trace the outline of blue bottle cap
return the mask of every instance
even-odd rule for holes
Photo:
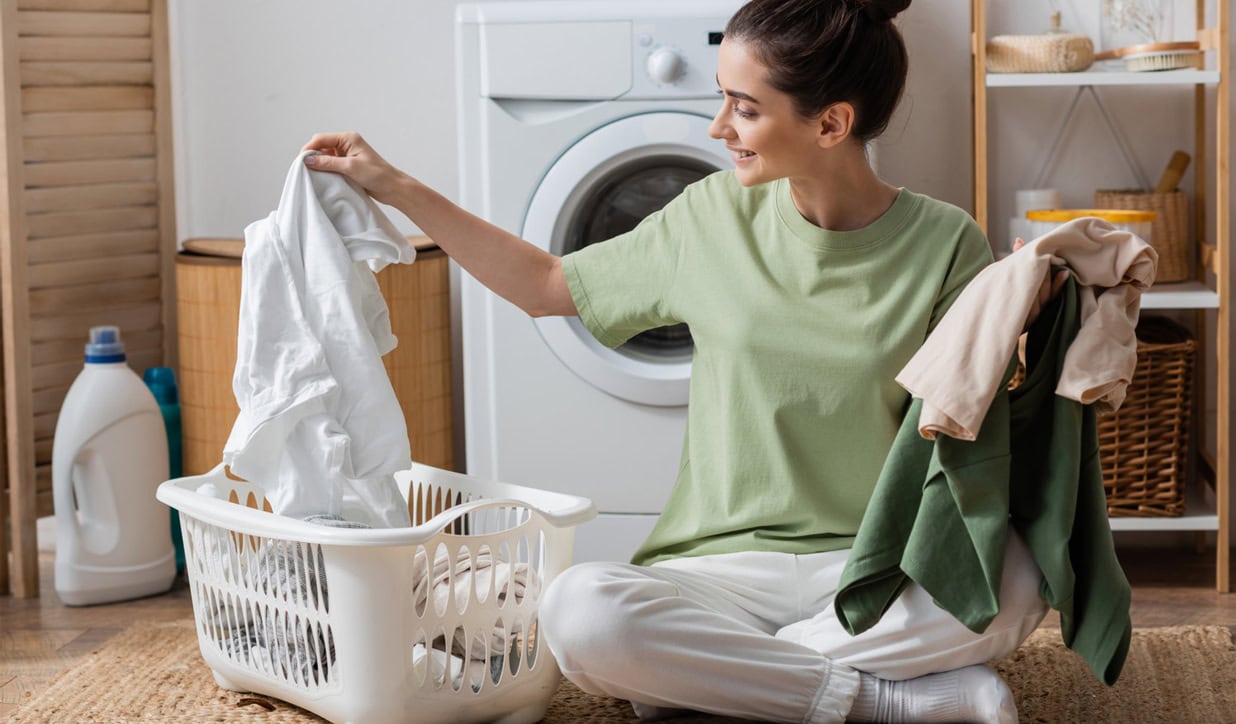
[[[119,327],[114,326],[97,326],[90,329],[90,342],[85,345],[85,363],[107,363],[124,362],[126,358],[124,344],[120,337]]]
[[[144,370],[143,380],[152,392],[157,402],[162,405],[169,405],[178,404],[178,391],[174,371],[171,367],[151,367]]]

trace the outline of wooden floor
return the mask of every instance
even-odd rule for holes
[[[74,665],[81,657],[97,649],[135,621],[165,621],[191,617],[191,605],[187,585],[180,579],[169,594],[120,604],[73,608],[62,606],[54,592],[52,554],[42,554],[40,561],[42,596],[37,599],[17,599],[0,595],[0,718],[4,718],[31,697],[43,690],[56,675]],[[1224,625],[1236,630],[1236,594],[1218,594],[1214,588],[1214,554],[1185,550],[1121,550],[1121,559],[1133,588],[1132,616],[1135,627],[1199,624]],[[1054,614],[1045,621],[1043,626],[1059,626]]]

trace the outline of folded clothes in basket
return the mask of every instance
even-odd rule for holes
[[[294,616],[270,606],[251,606],[233,599],[219,598],[210,612],[207,625],[221,629],[230,655],[282,680],[307,683],[326,683],[336,660],[334,642],[327,627],[307,616]],[[431,570],[425,549],[418,550],[414,558],[413,603],[415,610],[440,615],[461,601],[496,596],[496,601],[523,601],[527,596],[538,597],[541,586],[539,575],[525,563],[497,562],[487,550],[473,554],[461,549],[453,563],[444,547],[438,547]],[[254,556],[240,556],[240,578],[248,590],[260,591],[305,612],[328,610],[328,585],[319,566],[302,543],[265,538]],[[495,684],[508,664],[513,672],[519,665],[520,638],[497,621],[489,633],[488,650],[483,639],[474,635],[468,647],[463,630],[455,630],[449,643],[442,637],[413,646],[414,666],[428,665],[434,680],[445,681],[449,671],[454,688],[459,688],[465,673],[476,689],[487,673]],[[369,527],[334,516],[310,516],[306,521],[331,527],[362,528]],[[210,560],[223,561],[230,557],[223,547],[232,544],[232,538],[217,539]]]
[[[451,601],[489,600],[492,595],[500,602],[522,601],[528,596],[539,597],[541,583],[538,574],[525,563],[495,562],[494,556],[486,550],[473,553],[461,548],[453,564],[445,548],[439,546],[430,571],[424,549],[417,550],[414,560],[413,604],[416,611],[425,611],[432,597],[433,611],[440,614],[457,604]],[[489,634],[488,654],[484,640],[474,635],[470,647],[464,640],[464,631],[456,630],[449,645],[449,662],[447,656],[447,645],[443,636],[431,643],[428,651],[422,644],[414,648],[414,665],[427,660],[434,680],[444,680],[447,671],[452,671],[452,686],[459,688],[465,670],[475,689],[487,672],[496,683],[507,660],[512,670],[518,668],[519,646],[517,637],[496,621]]]
[[[222,598],[217,600],[210,615],[211,623],[222,628],[229,652],[232,656],[280,679],[305,683],[325,683],[335,662],[334,642],[327,627],[307,616],[298,617],[270,606],[252,606]],[[302,611],[328,611],[328,588],[319,564],[301,543],[274,539],[262,540],[255,557],[240,557],[240,576],[246,589],[263,592],[270,598],[286,601]],[[337,516],[319,515],[306,518],[307,522],[333,527],[364,528],[368,526],[344,520]],[[225,551],[215,551],[214,560],[226,560]],[[218,543],[229,546],[232,539],[221,539]]]

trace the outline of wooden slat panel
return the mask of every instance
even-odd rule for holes
[[[178,233],[175,206],[173,129],[172,122],[172,100],[173,92],[170,69],[170,39],[169,35],[168,0],[153,0],[151,5],[152,21],[151,43],[153,57],[162,60],[156,65],[154,78],[157,149],[157,179],[159,186],[159,228],[161,237],[168,242],[161,245],[162,263],[163,299],[168,300],[163,310],[163,327],[167,334],[163,346],[165,366],[178,368],[178,315],[174,301],[177,297],[176,284],[176,249],[175,242]]]
[[[54,515],[54,510],[53,495],[52,491],[50,489],[43,491],[38,491],[36,494],[37,517],[43,517]]]
[[[37,391],[33,395],[33,407],[35,415],[58,411],[61,407],[68,390],[70,386],[66,385]],[[36,445],[36,459],[40,458],[39,451]]]
[[[30,10],[18,12],[18,34],[23,36],[127,36],[150,37],[151,22],[149,13],[132,13]]]
[[[25,138],[21,141],[26,163],[39,162],[151,157],[155,155],[155,136],[151,134],[126,134],[65,136]]]
[[[90,309],[71,314],[41,317],[32,316],[31,327],[31,342],[61,339],[87,338],[90,327],[102,325],[116,325],[125,330],[148,330],[160,328],[160,304],[145,304],[120,307],[102,307]]]
[[[33,344],[31,349],[32,363],[36,366],[53,363],[73,361],[82,362],[86,339],[64,339]],[[155,330],[132,332],[127,331],[122,334],[125,344],[135,349],[155,349],[162,345],[162,330]],[[37,406],[38,397],[36,394],[35,401]]]
[[[116,231],[137,230],[155,228],[157,224],[157,206],[137,206],[114,209],[99,209],[77,212],[60,212],[28,215],[28,237],[32,239],[78,235],[95,231],[103,233]]]
[[[136,183],[96,184],[38,188],[25,191],[24,202],[26,211],[33,214],[57,211],[70,211],[146,205],[154,204],[158,201],[156,185],[152,182]]]
[[[32,377],[35,394],[40,390],[71,385],[82,368],[82,362],[78,360],[50,364],[32,367]],[[162,354],[161,350],[148,350],[131,351],[128,356],[129,366],[141,373],[146,367],[158,365]],[[87,332],[80,335],[83,342],[87,339]]]
[[[24,88],[21,92],[22,109],[26,113],[74,111],[130,110],[152,108],[154,92],[153,87],[129,85],[125,86],[59,87],[38,87]]]
[[[22,86],[84,86],[121,84],[126,85],[150,85],[153,81],[153,63],[148,61],[79,62],[75,61],[46,62],[38,61],[21,62],[20,75]]]
[[[54,412],[33,415],[33,428],[36,439],[41,438],[50,438],[54,436],[55,427],[58,417],[58,411]]]
[[[153,229],[133,232],[120,232],[105,234],[93,234],[36,240],[28,243],[28,259],[30,264],[60,261],[68,259],[101,258],[117,254],[139,253],[159,250],[159,235]]]
[[[50,460],[52,454],[54,437],[53,439],[48,439],[36,440],[35,447],[35,451],[36,461],[41,460]],[[58,388],[54,391],[59,393],[60,399],[63,400],[68,388]],[[36,392],[36,399],[38,394]]]
[[[81,368],[81,361],[65,361],[34,366],[31,375],[32,388],[36,394],[39,390],[70,385]]]
[[[53,316],[60,312],[73,310],[97,303],[101,298],[114,305],[125,305],[160,301],[162,297],[161,288],[162,283],[157,275],[137,278],[40,289],[30,291],[30,307],[32,315]]]
[[[149,12],[151,7],[151,0],[18,0],[17,5],[19,10],[83,11],[130,12]]]
[[[16,31],[16,10],[11,2],[1,2],[0,10],[0,116],[0,203],[3,213],[0,222],[0,312],[3,342],[0,346],[4,358],[5,408],[8,479],[11,489],[7,519],[10,524],[12,556],[8,555],[9,545],[0,545],[0,593],[10,588],[16,597],[39,596],[35,496],[32,483],[34,476],[34,437],[31,431],[28,299],[25,283],[26,255],[21,204],[22,160],[20,156],[20,130],[22,119],[16,93],[20,86]],[[0,538],[7,544],[10,538],[0,531]]]
[[[97,61],[150,60],[152,56],[152,45],[149,38],[90,38],[24,37],[18,39],[17,45],[20,61]]]
[[[28,137],[55,136],[97,134],[137,134],[152,133],[154,126],[154,111],[123,111],[61,112],[23,114],[23,136]]]
[[[52,476],[50,462],[46,462],[36,466],[36,491],[50,491],[52,488]]]
[[[71,289],[77,285],[106,282],[113,280],[128,280],[159,276],[159,254],[150,254],[125,256],[88,260],[77,260],[30,266],[29,271],[31,294],[40,288]],[[99,297],[109,303],[114,303],[118,300]]]
[[[28,189],[45,186],[66,186],[71,185],[152,181],[155,177],[156,164],[153,158],[148,159],[128,159],[52,162],[31,164],[27,164],[24,171],[25,183]]]

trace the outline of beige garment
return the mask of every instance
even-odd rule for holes
[[[1081,327],[1067,354],[1055,394],[1086,404],[1097,402],[1099,412],[1114,412],[1122,403],[1136,363],[1136,326],[1142,292],[1154,282],[1158,255],[1142,238],[1089,216],[1063,224],[1000,261],[987,266],[966,287],[920,349],[896,377],[897,382],[924,403],[918,432],[928,440],[939,434],[970,441],[974,440],[1013,354],[1043,280],[1051,265],[1066,265],[1079,284]]]

